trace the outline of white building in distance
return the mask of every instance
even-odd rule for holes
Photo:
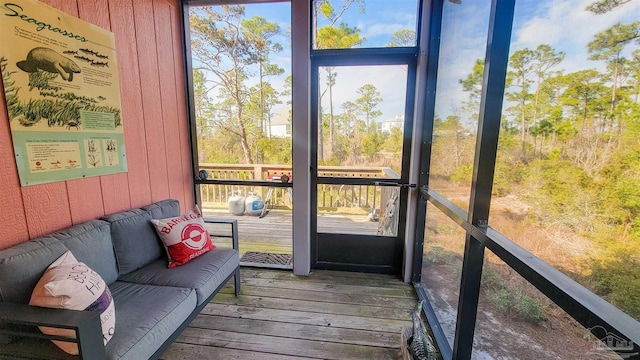
[[[398,128],[402,129],[404,125],[404,114],[398,114],[392,119],[384,120],[377,123],[377,128],[378,132],[387,132],[391,131],[392,128]]]

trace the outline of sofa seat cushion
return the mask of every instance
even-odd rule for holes
[[[176,330],[190,315],[196,308],[196,294],[192,289],[176,287],[167,287],[139,284],[130,282],[116,281],[110,287],[114,300],[117,314],[116,321],[116,332],[105,348],[108,359],[136,360],[149,358]]]
[[[125,281],[143,284],[150,284],[162,286],[171,286],[192,288],[196,290],[198,305],[202,304],[216,289],[220,285],[232,274],[239,264],[239,260],[238,251],[231,249],[226,249],[217,248],[200,256],[181,266],[173,268],[167,268],[165,259],[161,259],[133,272],[121,277],[120,281]]]

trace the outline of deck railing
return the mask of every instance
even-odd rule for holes
[[[385,186],[361,185],[319,184],[318,189],[318,206],[319,210],[358,209],[375,212],[373,213],[379,215],[393,189]],[[199,169],[208,171],[210,179],[247,180],[271,180],[273,176],[286,175],[292,177],[291,165],[278,165],[248,164],[244,165],[201,163]],[[270,187],[247,185],[206,184],[201,184],[199,188],[202,201],[218,207],[226,207],[229,197],[238,193],[246,197],[252,191],[265,199]],[[356,177],[379,178],[400,178],[398,174],[390,168],[386,167],[319,166],[318,171],[319,175],[325,177]],[[270,205],[279,208],[291,208],[291,203],[288,188],[274,187],[271,194]]]

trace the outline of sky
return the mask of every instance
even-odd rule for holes
[[[517,0],[516,5],[510,53],[525,48],[535,49],[539,44],[547,44],[555,49],[567,53],[564,61],[552,70],[571,72],[589,68],[604,69],[604,62],[588,60],[587,45],[596,33],[604,30],[618,22],[628,23],[640,19],[640,0],[634,0],[604,15],[595,15],[585,10],[586,6],[594,0]],[[462,90],[459,80],[464,78],[470,73],[476,59],[485,57],[490,2],[486,0],[462,0],[462,4],[455,4],[445,0],[436,104],[436,114],[443,118],[450,114],[459,113],[461,105],[469,97]],[[360,12],[357,4],[352,5],[340,19],[348,25],[357,27],[366,40],[360,47],[377,47],[386,45],[396,30],[416,28],[416,0],[364,0],[364,12]],[[397,114],[404,112],[404,87],[400,84],[406,80],[406,70],[397,67],[391,72],[381,68],[339,68],[334,95],[334,111],[339,113],[341,104],[347,101],[353,101],[359,96],[354,92],[365,83],[371,83],[380,91],[383,101],[378,108],[384,113],[377,121],[391,119]],[[247,18],[257,15],[265,17],[268,21],[277,22],[284,31],[290,28],[290,3],[272,3],[267,4],[250,4],[245,7]],[[291,73],[291,46],[289,36],[285,34],[276,39],[285,49],[271,60],[285,69],[285,76],[269,79],[276,89],[283,89],[284,77]],[[332,0],[335,9],[339,9],[343,0]]]
[[[595,34],[604,30],[619,22],[626,23],[640,20],[640,0],[634,0],[606,14],[596,15],[584,9],[594,0],[569,0],[565,1],[553,0],[517,0],[516,4],[510,49],[510,54],[525,48],[534,49],[541,44],[548,44],[557,51],[564,51],[566,55],[564,60],[552,70],[562,70],[566,73],[592,68],[600,70],[605,70],[605,62],[588,60],[587,44],[592,40]],[[475,59],[484,58],[488,31],[489,1],[463,1],[460,6],[445,1],[440,59],[439,74],[436,102],[436,113],[442,118],[454,113],[460,113],[460,103],[468,99],[468,95],[463,92],[458,80],[464,78],[471,72]],[[638,45],[627,47],[626,54]],[[506,102],[503,109],[510,105]]]

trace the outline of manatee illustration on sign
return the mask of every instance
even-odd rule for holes
[[[43,47],[37,47],[29,51],[26,60],[17,62],[16,65],[22,70],[28,73],[33,73],[40,69],[52,73],[59,73],[63,80],[72,81],[73,79],[73,74],[82,72],[81,71],[80,67],[72,60],[62,55],[51,49]]]

